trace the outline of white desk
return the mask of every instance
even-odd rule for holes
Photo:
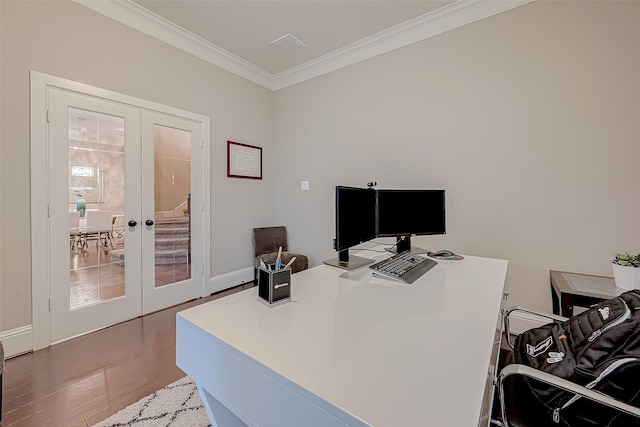
[[[507,267],[507,261],[467,256],[461,261],[443,261],[413,284],[405,285],[372,277],[367,267],[350,272],[323,265],[295,274],[292,279],[292,301],[271,308],[257,300],[257,287],[177,313],[177,365],[194,379],[214,426],[319,427],[335,426],[444,427],[475,426],[488,423],[481,416],[485,389],[491,376],[492,354]],[[381,259],[382,253],[364,252],[360,255]]]

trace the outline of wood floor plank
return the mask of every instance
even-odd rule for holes
[[[43,426],[86,427],[94,424],[161,388],[181,378],[185,375],[175,364],[175,314],[179,311],[253,287],[253,282],[217,294],[154,313],[54,345],[48,348],[12,358],[6,361],[4,373],[4,383],[2,427],[38,427]]]

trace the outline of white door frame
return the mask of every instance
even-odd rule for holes
[[[49,254],[49,165],[47,112],[47,93],[49,88],[53,87],[85,95],[121,103],[138,109],[171,115],[200,123],[202,130],[202,206],[192,208],[202,210],[202,254],[203,258],[201,296],[204,296],[210,277],[210,192],[210,118],[205,116],[137,98],[60,78],[35,71],[30,72],[30,113],[31,213],[31,260],[32,324],[33,350],[44,348],[51,344],[50,296],[51,292]]]

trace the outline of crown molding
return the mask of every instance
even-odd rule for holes
[[[129,0],[71,0],[105,16],[141,32],[212,64],[266,88],[273,90],[273,78],[272,74],[184,29]]]
[[[279,73],[272,74],[147,10],[130,0],[71,0],[79,4],[223,69],[273,91],[279,90],[320,76],[391,51],[532,2],[533,0],[461,0],[411,20]]]
[[[460,0],[449,5],[353,43],[312,60],[274,75],[274,90],[279,90],[351,65],[446,32],[534,1],[535,0]]]

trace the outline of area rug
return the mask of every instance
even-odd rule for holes
[[[95,427],[180,427],[210,427],[211,425],[194,382],[187,376],[148,396],[122,410],[105,420],[93,426]]]

